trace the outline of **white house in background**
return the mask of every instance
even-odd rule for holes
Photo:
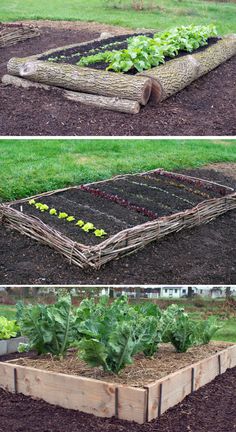
[[[226,293],[226,287],[199,286],[195,287],[181,286],[166,286],[162,287],[144,287],[146,288],[139,287],[129,287],[125,288],[121,287],[109,288],[103,288],[101,294],[105,294],[109,295],[113,290],[113,296],[118,297],[125,294],[132,298],[139,296],[142,298],[148,298],[152,299],[163,298],[170,298],[177,299],[189,295],[192,290],[192,295],[215,298],[225,297]],[[236,296],[236,286],[231,286],[230,288],[232,295]]]

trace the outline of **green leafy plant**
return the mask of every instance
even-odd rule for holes
[[[38,354],[49,353],[58,356],[63,356],[66,352],[68,348],[76,337],[75,318],[72,312],[71,305],[71,299],[69,295],[67,296],[60,297],[54,305],[47,305],[47,306],[39,304],[33,305],[25,305],[21,302],[17,304],[17,321],[21,330],[21,333],[29,339],[28,349],[36,350]],[[22,349],[26,347],[22,345]]]
[[[103,297],[96,306],[93,301],[83,301],[77,311],[77,320],[79,339],[77,346],[79,350],[79,356],[91,366],[100,366],[105,370],[110,372],[117,373],[127,365],[133,363],[133,356],[139,352],[143,352],[147,355],[152,355],[157,351],[160,340],[160,335],[157,329],[158,325],[157,318],[153,316],[146,316],[136,309],[128,304],[128,300],[125,296],[114,301],[110,306],[108,298]]]
[[[170,342],[175,347],[177,352],[185,352],[191,347],[197,343],[197,336],[196,323],[190,319],[188,314],[184,312],[184,308],[182,308],[175,304],[173,304],[166,309],[163,313],[161,319],[161,326],[162,342],[166,343]]]
[[[57,215],[57,210],[55,208],[51,208],[53,209],[50,209],[49,213],[51,214],[49,215]]]
[[[34,207],[42,212],[49,211],[50,216],[57,216],[59,220],[60,219],[65,220],[68,222],[73,222],[75,221],[75,217],[71,215],[69,215],[65,212],[59,212],[59,215],[56,209],[54,208],[49,209],[49,206],[40,202],[37,202],[33,199],[32,199],[28,201],[29,206],[30,205]],[[83,229],[83,231],[87,233],[92,232],[97,237],[103,237],[107,234],[105,230],[103,229],[97,229],[92,222],[84,222],[83,220],[79,220],[74,224],[77,226]]]
[[[191,25],[186,27],[182,26],[175,28],[165,32],[155,34],[153,37],[143,36],[137,36],[127,39],[127,48],[122,50],[116,50],[101,52],[94,55],[86,56],[82,57],[78,63],[81,66],[88,66],[92,64],[101,62],[108,63],[107,70],[112,70],[116,72],[127,72],[132,69],[134,69],[140,72],[151,68],[165,62],[165,57],[174,57],[178,55],[180,51],[185,51],[190,53],[198,48],[208,44],[208,39],[217,35],[216,27],[214,25],[202,26],[197,26]]]
[[[211,317],[206,320],[201,321],[198,323],[197,330],[198,343],[203,344],[208,344],[211,340],[216,332],[222,327],[217,321],[216,317]]]
[[[58,218],[61,219],[67,219],[69,215],[65,212],[59,212]]]
[[[73,222],[75,220],[74,216],[69,216],[65,219],[69,222]]]
[[[9,320],[6,318],[2,316],[0,316],[0,340],[8,340],[8,339],[16,337],[19,332],[19,327],[16,322],[15,320]]]

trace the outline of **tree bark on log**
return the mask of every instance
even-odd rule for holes
[[[14,29],[10,28],[3,29],[0,33],[0,47],[4,47],[16,44],[20,41],[23,41],[40,35],[40,32],[38,28],[34,27],[22,27],[24,26],[17,28]]]
[[[131,114],[135,114],[139,113],[140,109],[140,105],[138,102],[129,100],[109,97],[95,95],[83,93],[75,92],[67,90],[63,90],[62,94],[64,98],[90,106],[98,108],[106,109]],[[7,74],[2,77],[2,83],[5,85],[14,85],[14,86],[28,89],[31,88],[43,89],[49,91],[53,88],[59,90],[57,87],[50,86],[30,81],[25,79],[10,75]]]
[[[137,101],[133,101],[125,99],[114,98],[89,94],[82,93],[65,90],[63,94],[66,99],[82,103],[86,105],[98,108],[106,109],[131,114],[135,114],[139,113],[140,109],[140,105]]]
[[[5,74],[2,78],[2,84],[7,85],[14,85],[15,87],[26,88],[26,89],[33,88],[43,89],[49,91],[52,87],[47,85],[34,82],[15,76],[7,74]]]
[[[178,92],[195,80],[214,69],[218,66],[226,61],[236,54],[236,35],[229,35],[220,40],[215,44],[210,46],[202,51],[174,59],[169,61],[164,64],[143,72],[138,75],[152,78],[154,82],[158,83],[161,87],[161,93],[160,102],[166,99],[170,96]],[[150,99],[155,102],[155,93],[152,92]]]
[[[152,87],[152,81],[150,78],[141,76],[132,76],[86,68],[76,66],[67,64],[59,64],[40,61],[29,61],[23,58],[12,58],[8,63],[7,67],[10,74],[28,79],[32,81],[76,91],[95,94],[103,96],[119,97],[130,100],[136,101],[145,106],[150,98]]]

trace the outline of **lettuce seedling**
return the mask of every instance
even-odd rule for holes
[[[65,219],[69,222],[71,222],[75,220],[76,219],[72,216],[69,216]]]
[[[31,205],[35,205],[36,203],[37,202],[33,199],[32,199],[28,201],[28,204]]]
[[[89,223],[89,222],[85,224],[82,228],[85,232],[89,232],[90,230],[94,230],[95,228],[93,223]]]
[[[102,237],[108,234],[102,229],[96,229],[94,232],[95,236],[98,237]]]
[[[66,219],[69,215],[68,214],[64,212],[60,212],[58,218],[61,219]]]
[[[49,213],[51,214],[49,215],[57,215],[57,212],[55,208],[51,208],[53,209],[50,209]]]
[[[78,220],[76,224],[76,226],[83,227],[85,224],[86,223],[82,220]]]

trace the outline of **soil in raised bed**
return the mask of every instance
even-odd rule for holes
[[[69,215],[75,217],[75,221],[71,222],[59,219],[57,216],[53,216],[47,211],[43,213],[27,202],[23,204],[18,204],[11,206],[25,213],[25,214],[33,216],[66,235],[75,241],[88,245],[94,245],[98,244],[108,237],[124,230],[160,217],[166,216],[186,210],[195,206],[203,200],[221,196],[218,190],[207,190],[204,185],[196,186],[190,183],[190,185],[177,180],[171,180],[163,176],[155,174],[145,176],[135,175],[108,181],[103,183],[91,184],[90,190],[95,189],[110,195],[115,196],[127,201],[131,204],[127,207],[112,201],[102,196],[96,196],[86,191],[74,188],[37,199],[36,201],[46,204],[51,208],[55,208],[58,212],[65,212]],[[78,219],[93,223],[96,228],[103,229],[107,232],[107,236],[101,237],[96,237],[92,232],[86,233],[75,224]],[[146,215],[146,210],[151,213]]]
[[[34,400],[30,397],[19,394],[12,394],[0,389],[0,428],[1,432],[5,431],[18,432],[22,431],[33,432],[65,432],[65,427],[67,432],[157,432],[233,432],[235,428],[236,399],[234,396],[236,392],[236,368],[227,370],[224,374],[218,376],[211,382],[185,398],[183,401],[163,414],[160,418],[156,419],[151,422],[140,425],[136,423],[121,420],[113,418],[101,418],[78,411],[65,409],[60,407],[51,405],[41,400]]]
[[[113,383],[125,384],[138,387],[142,387],[178,370],[211,356],[234,344],[224,342],[211,342],[211,344],[193,347],[185,353],[177,353],[171,344],[161,344],[157,354],[152,358],[148,358],[141,354],[135,356],[133,365],[129,365],[119,373],[119,375],[110,374],[97,367],[93,368],[89,367],[86,363],[78,358],[75,352],[72,352],[63,359],[57,359],[49,355],[41,356],[34,356],[19,358],[11,361],[11,363],[60,373],[65,373],[69,375],[73,375],[87,377]],[[17,357],[21,357],[20,353]]]
[[[82,270],[69,264],[66,260],[50,248],[41,244],[36,241],[4,227],[0,227],[0,284],[86,284],[91,285],[98,284],[102,285],[117,284],[127,285],[132,284],[140,285],[145,284],[224,284],[236,284],[236,257],[235,253],[236,211],[234,210],[223,215],[208,224],[199,226],[193,229],[171,234],[160,241],[149,244],[143,250],[119,260],[108,263],[98,271],[88,270]],[[185,170],[186,174],[218,182],[235,188],[235,177],[226,176],[228,172],[235,173],[235,164],[226,164],[222,167],[218,167],[218,171],[214,171],[214,164],[207,169]],[[222,168],[225,174],[218,172]]]
[[[57,51],[55,53],[43,56],[39,58],[39,60],[48,61],[52,61],[58,63],[67,63],[71,64],[76,65],[82,57],[86,57],[107,51],[127,49],[128,45],[127,38],[140,35],[145,35],[143,33],[135,33],[131,35],[125,35],[117,36],[105,39],[101,41],[96,41],[80,46]],[[221,38],[219,37],[213,37],[208,39],[208,44],[195,50],[194,53],[204,51],[208,47],[217,43]],[[101,62],[96,62],[88,65],[87,67],[100,70],[104,70],[108,67],[109,63]],[[180,51],[176,58],[188,55],[191,53],[184,51]],[[128,74],[135,74],[139,71],[132,69],[125,73]],[[145,33],[146,36],[152,37],[154,33]],[[172,59],[171,57],[166,57],[164,62],[166,62]],[[115,71],[110,70],[111,73]]]
[[[234,57],[211,72],[199,79],[183,90],[157,106],[147,105],[137,116],[93,108],[81,104],[65,100],[60,89],[47,92],[43,90],[33,89],[27,90],[10,86],[4,86],[0,84],[0,134],[14,136],[53,136],[57,135],[84,136],[115,136],[158,136],[168,135],[175,136],[201,135],[205,136],[236,135],[235,115],[236,111],[234,89],[234,81],[236,62],[236,55]],[[44,28],[42,34],[38,37],[1,49],[0,74],[1,78],[7,71],[6,66],[10,58],[28,56],[61,46],[93,39],[100,36],[99,32],[95,33],[88,30],[79,31],[68,29]]]

